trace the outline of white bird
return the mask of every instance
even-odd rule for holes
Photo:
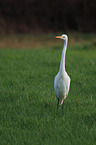
[[[63,104],[62,107],[62,113],[63,111],[64,105],[64,101],[68,94],[70,86],[70,80],[71,80],[67,73],[65,69],[65,58],[67,46],[68,38],[68,36],[64,34],[60,36],[56,36],[56,38],[59,38],[64,40],[64,45],[61,58],[60,67],[58,74],[55,76],[54,83],[54,88],[55,94],[58,100],[57,107],[57,112],[58,110],[59,105]]]

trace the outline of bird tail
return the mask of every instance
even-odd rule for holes
[[[62,105],[64,100],[65,99],[59,99],[59,105]]]

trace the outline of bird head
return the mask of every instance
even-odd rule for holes
[[[56,36],[56,38],[63,39],[63,40],[67,40],[68,38],[69,37],[65,34],[64,34],[60,36]]]

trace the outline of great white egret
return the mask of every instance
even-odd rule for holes
[[[60,67],[58,74],[55,76],[54,83],[54,88],[55,94],[58,100],[57,107],[57,112],[58,110],[59,105],[63,104],[62,107],[62,113],[63,111],[64,105],[64,101],[68,94],[70,86],[70,78],[67,73],[65,69],[65,59],[66,51],[67,47],[68,37],[66,34],[64,34],[60,36],[56,36],[56,38],[59,38],[64,40],[64,45],[61,58]]]

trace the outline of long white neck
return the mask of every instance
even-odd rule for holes
[[[67,46],[67,40],[68,42],[67,38],[65,41],[64,39],[64,45],[61,58],[60,67],[59,72],[64,73],[65,71],[65,58]]]

